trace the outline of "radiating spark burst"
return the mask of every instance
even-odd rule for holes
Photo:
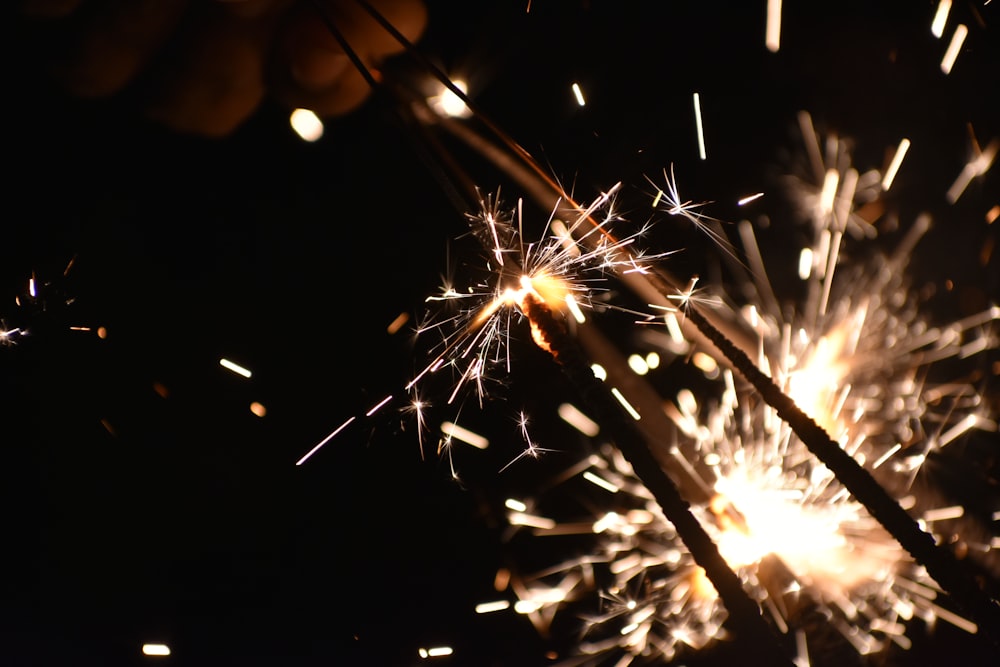
[[[584,319],[581,309],[593,309],[598,294],[605,292],[608,273],[644,272],[646,264],[670,254],[645,255],[630,248],[646,231],[646,226],[619,238],[609,232],[611,224],[620,220],[612,204],[621,184],[617,184],[588,206],[574,212],[568,222],[550,216],[538,241],[525,241],[522,205],[504,211],[497,196],[483,197],[479,213],[470,216],[472,231],[485,249],[485,278],[460,291],[449,283],[427,301],[459,306],[456,313],[433,316],[418,329],[418,334],[438,333],[442,338],[431,355],[431,360],[405,387],[412,392],[432,375],[447,369],[454,373],[447,404],[453,404],[470,391],[481,401],[501,379],[490,376],[498,368],[503,376],[511,369],[510,343],[525,320],[523,304],[528,294],[544,303],[554,311],[568,314],[575,322]],[[528,445],[523,455],[536,456],[542,451],[522,432]],[[531,332],[534,341],[545,347],[536,332]],[[595,215],[603,216],[593,225]]]
[[[757,341],[756,361],[811,416],[933,533],[943,529],[942,539],[956,535],[980,554],[996,547],[986,527],[973,525],[959,505],[940,506],[929,464],[936,454],[972,429],[997,430],[997,425],[973,380],[932,381],[932,366],[939,361],[967,359],[997,345],[998,307],[937,327],[924,317],[906,276],[908,256],[928,225],[922,217],[892,254],[845,259],[840,252],[848,233],[869,240],[876,230],[863,207],[875,200],[885,178],[874,170],[861,175],[851,166],[845,144],[835,138],[827,142],[829,161],[815,161],[813,186],[798,180],[793,191],[812,226],[806,296],[796,307],[781,306],[760,265],[753,273],[757,293],[751,306],[730,311],[731,318]],[[695,507],[725,557],[780,631],[794,636],[800,665],[822,640],[804,625],[808,613],[818,610],[861,657],[879,653],[892,644],[909,649],[908,625],[916,618],[929,625],[942,620],[975,634],[975,624],[945,607],[935,583],[776,415],[775,411],[737,384],[730,370],[721,371],[718,395],[700,404],[686,389],[677,397],[679,434],[673,450],[715,495],[712,501]],[[725,614],[711,586],[626,460],[610,443],[562,478],[557,508],[565,508],[565,492],[577,492],[584,507],[602,508],[587,519],[546,516],[546,497],[526,501],[536,519],[533,535],[589,534],[591,548],[584,554],[522,578],[521,596],[532,603],[532,621],[544,630],[561,608],[585,617],[585,636],[576,649],[593,664],[623,664],[670,659],[720,638]],[[801,118],[810,154],[819,156],[809,117]],[[672,208],[685,211],[679,201],[674,188]],[[602,484],[576,482],[597,477]]]

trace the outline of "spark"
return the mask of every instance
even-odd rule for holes
[[[695,92],[693,95],[693,102],[695,115],[696,129],[698,143],[699,155],[700,159],[704,161],[707,157],[706,152],[703,128],[701,106],[699,93]]]
[[[147,656],[165,657],[171,655],[171,651],[168,645],[157,643],[148,643],[142,645],[142,653]]]
[[[456,439],[466,443],[478,449],[486,449],[489,445],[489,440],[485,437],[452,422],[446,421],[441,424],[440,430],[446,437]]]
[[[882,181],[882,189],[888,192],[904,157],[910,146],[910,140],[904,137],[900,142],[889,166],[885,172]]]
[[[586,101],[583,94],[581,87],[578,83],[574,82],[572,85],[572,90],[576,101],[578,106],[582,107],[586,105]]]
[[[301,466],[320,449],[335,437],[348,426],[355,421],[356,417],[352,416],[335,429],[296,462],[295,466]]]
[[[453,654],[453,650],[452,647],[446,646],[438,646],[440,647],[424,648],[418,649],[418,655],[424,659],[449,656]]]
[[[951,0],[940,0],[931,25],[931,31],[935,38],[939,38],[943,35],[952,3]]]
[[[510,608],[510,602],[506,600],[499,600],[497,601],[485,602],[477,604],[475,607],[475,613],[482,614],[492,613],[505,610]]]
[[[764,196],[764,192],[759,192],[745,197],[738,200],[737,205],[741,207],[758,199]]]
[[[218,363],[223,367],[247,379],[251,378],[252,374],[251,371],[240,365],[226,358],[221,358]]]
[[[559,417],[585,435],[592,437],[596,436],[599,432],[600,428],[598,424],[573,405],[568,403],[562,403],[558,409],[558,413]]]
[[[766,47],[770,52],[775,53],[779,52],[780,46],[781,14],[781,0],[768,0],[767,5],[767,12],[765,42]]]
[[[985,175],[992,165],[1000,146],[1000,140],[994,139],[988,144],[986,148],[980,151],[977,146],[975,152],[975,157],[967,162],[953,184],[948,190],[946,195],[948,202],[952,204],[956,203],[972,180]]]
[[[940,66],[942,72],[946,75],[949,75],[960,52],[968,33],[968,28],[963,24],[956,25],[956,27],[948,47],[942,58]]]

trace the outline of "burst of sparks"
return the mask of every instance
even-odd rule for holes
[[[888,181],[878,172],[858,173],[844,159],[844,146],[834,153],[838,166],[819,165],[814,186],[795,189],[813,225],[813,242],[802,255],[811,261],[801,276],[808,286],[806,299],[792,311],[780,305],[762,271],[753,272],[759,297],[753,306],[731,311],[733,319],[757,340],[756,362],[858,461],[876,475],[929,530],[955,534],[972,520],[959,505],[936,506],[933,496],[915,492],[917,480],[932,477],[925,465],[935,454],[973,429],[997,430],[997,425],[971,379],[932,383],[927,369],[944,359],[963,359],[995,346],[999,307],[941,326],[932,326],[921,314],[906,276],[906,260],[928,225],[921,218],[893,254],[847,264],[839,254],[847,231],[862,239],[871,238],[872,224],[857,211]],[[696,507],[728,563],[737,571],[779,630],[794,637],[797,664],[809,664],[810,634],[797,625],[809,608],[822,610],[834,631],[861,655],[875,654],[892,644],[908,649],[907,625],[915,619],[946,622],[974,634],[977,625],[941,604],[935,583],[805,447],[770,407],[739,387],[731,372],[715,368],[721,393],[701,403],[686,389],[677,396],[679,440],[673,451],[714,495],[712,501]],[[560,520],[543,512],[545,496],[530,500],[533,535],[590,534],[590,551],[523,578],[518,593],[538,628],[546,629],[559,609],[572,608],[585,617],[585,634],[577,650],[597,664],[618,655],[621,663],[672,658],[722,637],[725,614],[713,589],[626,460],[609,442],[559,479],[582,497],[603,492],[596,516]],[[697,216],[668,186],[668,209]],[[996,548],[995,538],[977,546],[974,527],[966,539],[981,552]],[[689,301],[695,281],[677,299]],[[573,486],[575,478],[590,482],[589,489]],[[906,150],[901,143],[894,166]]]

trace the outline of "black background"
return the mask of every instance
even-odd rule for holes
[[[144,121],[127,98],[84,102],[63,96],[44,74],[33,27],[14,17],[6,22],[5,212],[0,243],[0,319],[32,334],[0,352],[4,571],[0,581],[0,663],[7,665],[154,664],[138,654],[142,641],[168,642],[177,665],[400,665],[418,663],[417,647],[449,644],[456,653],[440,665],[548,664],[545,651],[563,644],[543,642],[521,616],[474,616],[473,605],[495,597],[492,573],[504,562],[498,504],[505,490],[530,484],[524,464],[498,477],[496,470],[519,451],[516,436],[496,435],[499,451],[459,454],[465,485],[451,482],[447,461],[421,457],[414,435],[393,418],[362,421],[300,468],[293,463],[336,426],[398,388],[422,364],[408,337],[385,332],[400,311],[419,317],[425,296],[435,291],[466,222],[380,97],[350,116],[329,121],[322,141],[307,145],[292,135],[285,111],[268,103],[231,137],[216,141],[177,135]],[[882,167],[902,136],[914,143],[889,198],[903,227],[921,211],[931,211],[936,225],[913,259],[914,280],[936,292],[929,305],[941,321],[977,311],[1000,294],[996,261],[980,266],[980,249],[998,236],[983,215],[998,202],[996,168],[950,207],[943,195],[970,156],[969,125],[982,145],[999,136],[1000,64],[995,8],[962,3],[952,14],[972,31],[950,77],[937,68],[946,44],[929,33],[935,3],[858,3],[810,9],[786,2],[780,53],[764,49],[764,1],[733,10],[710,3],[537,2],[430,4],[430,23],[419,49],[449,71],[467,77],[477,105],[585,200],[622,179],[626,208],[644,203],[643,179],[674,163],[685,196],[712,201],[711,215],[736,221],[738,197],[770,190],[796,152],[795,113],[808,109],[818,126],[855,139],[859,167]],[[511,404],[543,409],[564,386],[542,356],[524,349],[532,369],[514,372]],[[765,196],[755,216],[767,210],[774,224],[764,238],[773,261],[793,264],[801,233],[782,221],[781,204]],[[664,248],[687,248],[672,261],[677,274],[704,271],[705,242],[689,229],[675,227],[653,238]],[[977,650],[942,627],[944,637],[899,660],[930,665],[953,650]],[[691,93],[700,92],[709,159],[698,160]],[[472,179],[489,191],[504,179],[484,163],[465,158]],[[462,412],[472,426],[509,420],[509,407],[478,419],[471,403]],[[254,370],[249,381],[218,367],[223,356]],[[24,298],[32,274],[43,287],[38,300]],[[579,81],[589,104],[578,108],[569,89]],[[106,340],[69,326],[107,327]],[[249,413],[252,400],[268,407],[264,419]]]

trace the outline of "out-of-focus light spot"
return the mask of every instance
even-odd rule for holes
[[[171,651],[168,645],[156,643],[148,643],[142,645],[142,654],[149,656],[155,656],[159,657],[171,655]]]
[[[524,512],[527,510],[527,506],[521,501],[511,498],[505,499],[504,506],[516,512]]]
[[[1000,205],[995,205],[987,212],[986,216],[986,220],[987,224],[991,224],[1000,217]]]
[[[650,370],[658,368],[661,362],[660,355],[656,352],[649,352],[646,356],[645,361]]]
[[[586,105],[586,101],[583,94],[582,90],[578,83],[574,82],[572,85],[572,90],[578,105],[582,107]]]
[[[490,613],[507,609],[510,607],[510,602],[506,600],[499,600],[497,601],[486,602],[476,605],[475,610],[476,613],[481,614]]]
[[[494,579],[494,589],[498,591],[506,590],[511,578],[511,573],[509,569],[501,567],[497,569]]]
[[[290,119],[290,125],[300,138],[308,142],[314,142],[318,140],[323,136],[324,130],[323,123],[313,111],[299,108],[294,110],[291,114]]]
[[[428,103],[434,111],[443,116],[462,118],[469,117],[472,113],[470,108],[466,104],[463,99],[452,90],[442,85],[438,94],[433,96],[428,99]],[[468,87],[465,81],[461,80],[452,80],[453,85],[464,94],[468,94]]]
[[[386,331],[391,335],[396,334],[409,320],[409,314],[405,312],[401,312],[388,326]]]
[[[766,47],[770,52],[775,53],[779,51],[780,45],[781,13],[782,0],[768,0],[767,4],[766,27],[765,43]]]
[[[611,482],[601,477],[590,471],[585,471],[582,476],[586,480],[612,493],[617,493],[620,489]]]
[[[421,647],[418,651],[418,655],[422,658],[425,659],[437,657],[442,657],[452,655],[453,651],[451,647],[444,646],[442,647],[435,647],[427,649]]]
[[[262,417],[266,416],[267,411],[265,406],[259,402],[254,401],[250,405],[250,411],[258,417]]]
[[[479,449],[486,449],[489,445],[488,439],[465,428],[451,422],[446,421],[441,424],[441,431],[448,437],[459,440]]]
[[[585,435],[592,437],[596,436],[599,432],[599,425],[584,414],[577,408],[571,404],[567,403],[563,403],[558,408],[558,416]]]
[[[109,421],[105,418],[101,418],[100,422],[107,432],[113,437],[117,437],[116,431]]]
[[[630,368],[638,375],[643,375],[648,374],[649,368],[644,358],[637,354],[633,354],[628,357],[627,361]]]
[[[882,182],[882,188],[885,192],[889,190],[899,168],[906,153],[910,146],[910,140],[904,137],[900,142],[896,152],[891,162],[884,175]]]
[[[170,393],[168,388],[163,384],[159,382],[153,382],[153,388],[154,392],[159,396],[164,399],[168,398]]]
[[[932,21],[931,31],[935,38],[940,38],[943,34],[944,30],[951,7],[951,0],[940,0],[936,11]]]
[[[798,274],[801,280],[807,280],[810,274],[813,261],[813,252],[811,248],[806,247],[801,250],[798,265]]]
[[[711,356],[703,352],[696,352],[692,358],[692,363],[700,370],[708,376],[714,376],[718,371],[718,365],[715,359]]]
[[[693,102],[695,114],[697,137],[698,140],[699,156],[701,160],[705,160],[707,156],[703,129],[702,116],[699,93],[695,92],[693,95]]]
[[[245,378],[249,379],[252,375],[251,371],[223,357],[219,362],[221,366]]]
[[[106,327],[102,326],[100,326],[97,330],[97,336],[101,339],[106,339],[108,334]]]
[[[556,526],[556,522],[552,519],[526,513],[513,512],[507,516],[509,523],[513,526],[522,526],[536,528],[542,530],[553,530]]]
[[[942,59],[940,67],[944,74],[948,75],[952,69],[968,33],[968,29],[964,24],[960,24],[956,27],[951,41]]]
[[[946,194],[947,202],[955,204],[968,185],[974,178],[983,176],[991,167],[1000,148],[1000,140],[993,139],[981,152],[977,147],[976,156],[965,165],[959,175]]]

